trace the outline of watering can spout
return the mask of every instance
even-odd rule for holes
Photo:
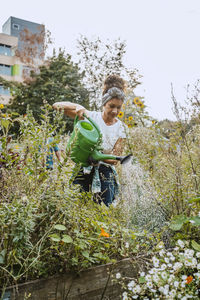
[[[121,164],[124,164],[129,162],[132,156],[132,154],[130,154],[126,156],[117,156],[109,154],[105,154],[95,150],[93,153],[92,152],[88,159],[88,163],[90,164],[94,164],[107,159],[117,160],[120,161]]]

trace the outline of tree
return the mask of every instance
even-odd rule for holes
[[[11,88],[13,95],[12,102],[8,107],[21,115],[25,114],[28,106],[36,120],[40,120],[41,108],[45,102],[51,105],[55,102],[60,101],[69,101],[81,104],[88,108],[88,93],[82,82],[83,75],[80,71],[78,64],[73,63],[69,54],[65,55],[60,49],[58,55],[54,54],[46,63],[39,68],[39,73],[31,72],[30,78],[22,83],[8,82],[2,79],[1,81],[4,86]],[[72,128],[72,121],[67,119],[68,130]]]
[[[96,40],[91,41],[87,38],[82,35],[78,42],[78,47],[79,51],[78,54],[80,58],[79,62],[85,73],[84,79],[87,87],[90,93],[90,103],[92,103],[95,108],[99,108],[101,104],[100,98],[101,100],[102,85],[104,80],[107,75],[114,74],[121,75],[127,82],[127,94],[133,94],[133,91],[140,82],[139,80],[141,76],[138,73],[138,69],[130,69],[125,66],[123,62],[124,56],[126,52],[126,43],[119,39],[112,42],[103,43],[98,37]]]

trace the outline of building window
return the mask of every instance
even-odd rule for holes
[[[1,84],[0,87],[0,93],[1,95],[5,95],[10,96],[10,92],[9,88],[4,88]]]
[[[6,75],[11,76],[11,66],[7,65],[0,64],[0,74],[2,75]]]
[[[12,56],[11,50],[11,46],[6,45],[2,44],[0,44],[0,55],[3,55]]]
[[[19,30],[20,26],[17,24],[13,24],[13,29]]]

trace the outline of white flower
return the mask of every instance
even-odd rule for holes
[[[146,284],[149,289],[153,288],[153,285],[151,281],[148,281]]]
[[[171,283],[175,278],[175,276],[173,274],[169,276],[168,282]]]
[[[179,281],[174,281],[174,287],[177,288],[178,288],[179,285]]]
[[[194,250],[190,249],[185,249],[185,250],[184,254],[186,258],[192,258],[194,254]]]
[[[129,282],[127,286],[129,290],[133,290],[132,289],[135,285],[135,281],[133,280]]]
[[[158,267],[159,266],[159,262],[158,258],[154,256],[152,259],[154,266],[154,267]]]
[[[200,267],[200,263],[198,265],[197,263],[197,268],[199,271]]]
[[[145,276],[145,272],[141,272],[140,275],[140,276],[144,277]]]
[[[182,283],[181,281],[181,287],[185,288],[186,282],[187,281],[183,281]]]
[[[163,270],[164,270],[168,267],[167,266],[166,264],[162,264],[160,269]]]
[[[179,239],[177,242],[177,243],[181,248],[185,248],[183,247],[185,246],[183,241]]]
[[[173,270],[176,271],[180,269],[183,265],[182,263],[178,262],[176,262],[173,267]]]
[[[167,257],[165,257],[164,260],[166,263],[169,263],[169,258]]]
[[[182,280],[186,280],[187,278],[187,276],[185,275],[183,275],[181,276]]]
[[[200,258],[200,252],[197,252],[196,255],[197,258]]]
[[[188,221],[193,224],[196,222],[193,220]]]
[[[123,292],[123,295],[122,293],[123,298],[122,299],[124,300],[128,300],[128,296],[127,292]]]
[[[133,297],[132,295],[132,299],[137,299],[138,297],[138,295],[134,295]]]
[[[141,292],[141,288],[140,285],[136,285],[136,287],[135,288],[137,293],[139,294]]]
[[[180,250],[178,249],[180,248],[176,246],[174,249],[176,251]]]
[[[169,294],[169,295],[173,297],[173,300],[176,295],[176,290],[174,289],[170,291]]]
[[[170,262],[168,265],[167,263],[168,268],[172,268],[172,264]]]
[[[175,257],[172,255],[171,254],[170,260],[173,261],[175,260]]]
[[[129,248],[129,243],[127,241],[125,244],[125,248]]]
[[[167,279],[167,273],[166,272],[162,272],[161,275],[162,279],[165,280]]]
[[[165,253],[164,249],[163,249],[159,251],[159,254],[161,257],[165,255]]]
[[[121,278],[121,274],[120,273],[116,273],[116,279],[120,279]]]
[[[150,276],[149,274],[145,276],[146,281],[152,281],[152,279],[151,274]]]
[[[154,274],[153,277],[153,281],[156,283],[160,282],[159,281],[159,276],[156,274]]]

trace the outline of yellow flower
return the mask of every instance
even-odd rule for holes
[[[2,104],[0,104],[0,109],[3,109],[4,107],[4,105]]]
[[[134,120],[133,119],[133,116],[129,116],[128,119],[130,121]]]
[[[2,114],[2,115],[5,119],[7,116],[6,114]]]
[[[119,118],[122,118],[124,116],[124,112],[120,111],[118,115]]]
[[[128,128],[131,128],[133,126],[130,124],[128,124]]]
[[[105,231],[102,227],[101,230],[101,232],[99,236],[108,237],[110,237],[110,235],[106,232]]]
[[[125,107],[125,104],[122,104],[122,108],[124,111]]]
[[[136,105],[139,106],[141,108],[145,107],[144,106],[143,102],[141,102]]]
[[[126,102],[126,105],[129,105],[130,101],[128,99]]]
[[[137,104],[141,102],[140,101],[139,97],[135,97],[133,100],[133,103],[137,105],[139,105]]]
[[[152,120],[152,124],[155,124],[157,122],[154,120]]]

